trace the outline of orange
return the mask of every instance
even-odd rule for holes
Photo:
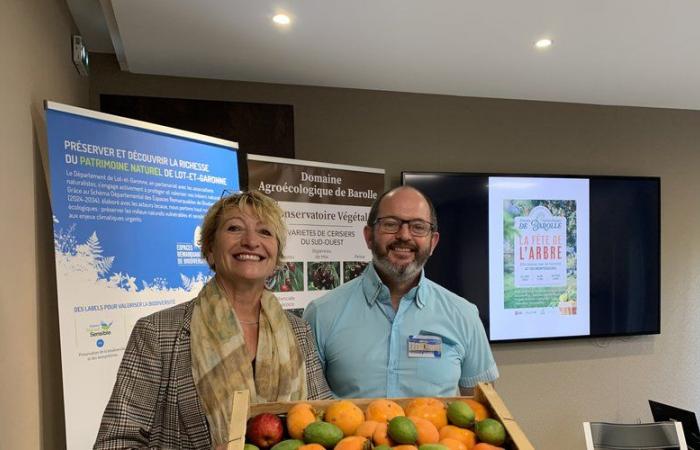
[[[471,407],[475,414],[475,421],[481,421],[485,419],[490,417],[488,410],[485,405],[473,399],[469,398],[468,398],[458,400],[466,403]]]
[[[360,425],[355,431],[355,435],[364,437],[368,439],[372,439],[373,434],[379,424],[379,422],[371,420],[367,420]]]
[[[360,436],[348,436],[339,441],[335,446],[333,450],[369,450],[371,444],[368,439]]]
[[[359,426],[365,421],[364,414],[360,408],[351,401],[347,400],[340,400],[329,405],[326,409],[324,416],[324,421],[331,423],[339,427],[343,432],[344,436],[350,436],[354,434]]]
[[[303,432],[306,427],[317,420],[316,412],[311,404],[302,402],[294,405],[287,413],[286,421],[288,433],[292,439],[303,439]]]
[[[469,430],[461,428],[451,425],[447,425],[439,430],[440,441],[446,438],[455,439],[465,444],[468,450],[472,449],[476,442],[476,437],[475,433]]]
[[[322,445],[315,443],[310,443],[312,444],[306,444],[301,446],[296,450],[327,450]]]
[[[404,444],[403,445],[399,445],[392,447],[392,450],[418,450],[417,446]]]
[[[456,439],[450,438],[444,438],[439,441],[439,443],[444,445],[448,447],[449,449],[450,450],[467,450],[467,449],[466,445],[462,442]]]
[[[486,443],[479,443],[474,446],[472,450],[504,450],[503,447],[499,447]]]
[[[388,435],[387,428],[388,430],[388,424],[385,422],[379,422],[372,436],[372,440],[375,446],[382,445],[394,446],[394,443]]]
[[[446,408],[443,402],[434,398],[417,398],[409,402],[409,403],[406,407],[405,412],[407,416],[413,416],[422,418],[432,422],[438,430],[448,424],[447,417]]]
[[[387,399],[376,399],[369,403],[366,410],[366,420],[373,420],[379,422],[387,422],[397,416],[405,416],[403,408],[395,402]]]
[[[419,446],[424,444],[437,443],[440,439],[438,430],[433,423],[426,419],[420,417],[412,416],[407,417],[413,422],[416,427],[418,435],[417,442]]]

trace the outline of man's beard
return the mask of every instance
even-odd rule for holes
[[[397,283],[402,283],[410,281],[420,274],[430,255],[429,249],[420,249],[416,244],[396,239],[385,248],[381,248],[373,239],[372,248],[373,262],[378,272],[390,278]],[[389,249],[395,245],[408,247],[414,250],[414,260],[408,264],[400,265],[394,264],[389,260],[388,255]]]

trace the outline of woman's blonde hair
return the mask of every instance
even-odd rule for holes
[[[284,258],[283,252],[286,244],[287,232],[283,216],[283,212],[276,201],[258,191],[253,190],[238,192],[224,196],[210,207],[204,218],[199,242],[202,256],[208,263],[211,269],[215,271],[214,263],[210,262],[208,256],[213,250],[216,232],[219,226],[224,213],[234,208],[241,210],[245,207],[249,207],[260,220],[270,226],[278,244],[278,249],[276,265],[280,266]]]

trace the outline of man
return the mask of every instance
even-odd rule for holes
[[[465,393],[478,382],[496,380],[498,373],[476,306],[423,276],[423,267],[439,241],[436,216],[432,203],[419,191],[411,187],[399,187],[382,195],[371,208],[364,235],[374,259],[361,276],[337,288],[310,304],[303,315],[314,330],[321,360],[330,387],[338,397],[387,397],[454,396],[458,391]]]

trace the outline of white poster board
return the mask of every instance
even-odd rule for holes
[[[310,301],[322,295],[327,291],[358,276],[371,259],[371,254],[363,238],[363,229],[367,222],[370,207],[374,201],[384,190],[384,169],[362,167],[253,155],[248,155],[248,184],[250,189],[256,189],[276,199],[283,210],[288,228],[287,246],[285,252],[286,265],[269,280],[268,286],[277,296],[285,309],[293,309],[300,313]]]
[[[67,449],[92,449],[103,412],[115,382],[117,370],[133,326],[140,317],[193,298],[211,275],[208,267],[199,255],[198,232],[203,216],[224,190],[239,190],[236,143],[183,131],[56,103],[48,102],[46,112],[54,235]]]

